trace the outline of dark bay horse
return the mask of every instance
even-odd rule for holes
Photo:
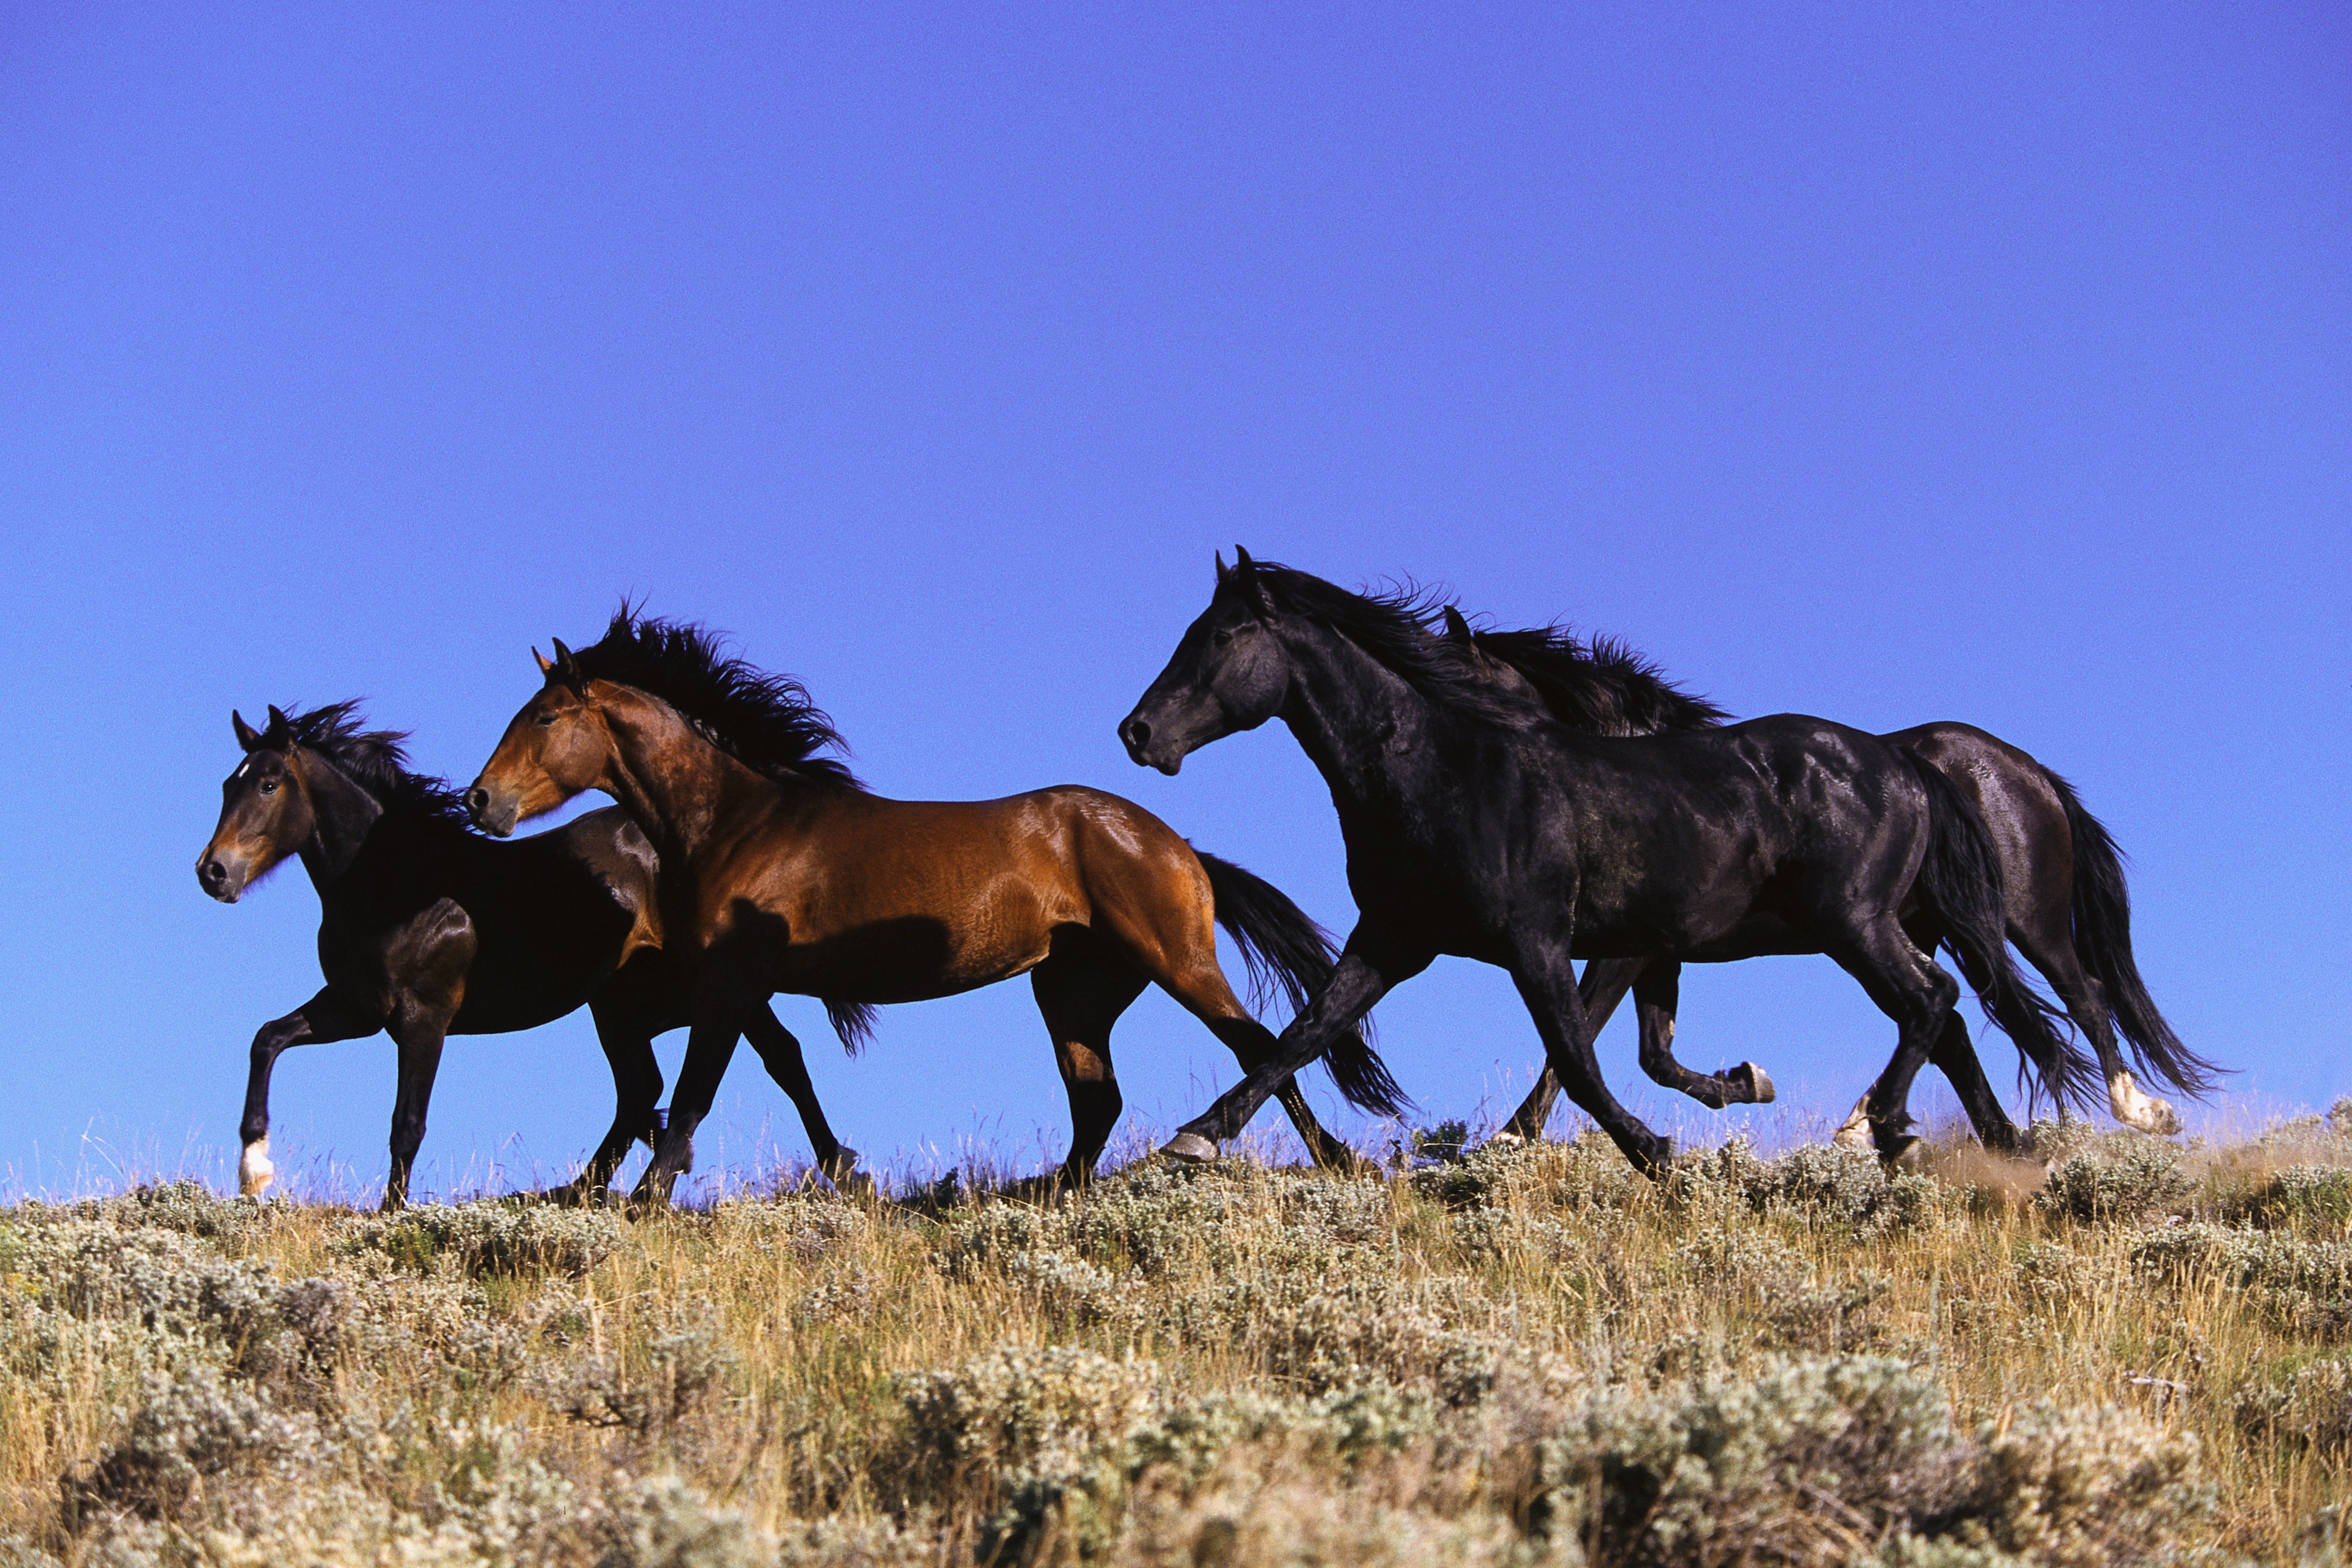
[[[1912,752],[1819,719],[1783,715],[1727,727],[1621,739],[1580,733],[1496,689],[1428,633],[1419,603],[1351,594],[1309,574],[1245,558],[1230,572],[1119,731],[1134,760],[1173,773],[1190,751],[1279,716],[1325,777],[1338,807],[1359,918],[1330,983],[1283,1034],[1274,1060],[1252,1071],[1167,1146],[1178,1158],[1205,1158],[1244,1124],[1279,1074],[1304,1066],[1390,989],[1446,952],[1491,962],[1511,972],[1565,1089],[1641,1170],[1662,1173],[1672,1149],[1613,1099],[1596,1068],[1572,958],[1717,962],[1775,952],[1828,952],[1898,1026],[1897,1049],[1864,1100],[1874,1142],[1890,1159],[1911,1146],[1908,1088],[1943,1034],[1959,988],[1928,954],[1938,942],[1953,949],[2060,1101],[2077,1100],[2095,1080],[2091,1063],[2057,1037],[2007,954],[1999,861],[1980,818],[1952,784]]]
[[[580,1177],[560,1194],[577,1197],[605,1185],[635,1139],[654,1142],[662,1079],[650,1040],[688,1022],[690,967],[664,948],[655,887],[656,862],[650,846],[622,812],[609,808],[512,844],[469,832],[455,792],[407,769],[400,732],[362,731],[352,702],[289,717],[272,706],[266,732],[231,716],[244,759],[225,783],[221,818],[195,868],[205,892],[228,904],[284,859],[299,855],[321,900],[319,956],[326,984],[302,1006],[263,1026],[253,1040],[239,1170],[241,1190],[257,1194],[274,1179],[268,1142],[269,1079],[278,1056],[293,1047],[391,1032],[401,1057],[384,1207],[404,1203],[446,1034],[499,1033],[536,1026],[589,1005],[615,1082],[615,1121]],[[856,1156],[833,1135],[814,1094],[797,1040],[762,1007],[745,1025],[755,1047],[800,1111],[823,1170],[837,1183],[850,1178]],[[851,1032],[861,1019],[835,1012]]]
[[[2128,1042],[2143,1072],[2193,1096],[2210,1090],[2215,1068],[2183,1047],[2151,999],[2136,964],[2122,858],[2105,827],[2085,809],[2068,782],[2020,749],[1971,725],[1939,721],[1884,735],[1880,739],[1915,752],[1950,780],[1983,817],[2001,863],[2008,938],[2044,976],[2098,1055],[2113,1115],[2124,1124],[2158,1135],[2179,1131],[2173,1108],[2142,1090],[2122,1061],[2116,1037]],[[1595,734],[1637,734],[1715,728],[1729,716],[1665,680],[1654,665],[1607,638],[1583,643],[1558,626],[1509,631],[1475,630],[1454,606],[1441,605],[1444,640],[1477,671],[1541,704],[1564,726]],[[1640,1015],[1642,1065],[1654,1079],[1714,1106],[1770,1098],[1768,1080],[1752,1063],[1718,1076],[1691,1073],[1672,1056],[1678,963],[1602,960],[1588,969],[1584,989],[1591,1026],[1597,1030],[1631,984]],[[1966,1028],[1953,1019],[1930,1058],[1949,1077],[1982,1142],[2001,1150],[2016,1146],[2016,1131],[1985,1078]],[[1559,1092],[1549,1068],[1503,1131],[1517,1137],[1539,1137]],[[1868,1138],[1858,1113],[1841,1136]]]
[[[1108,1046],[1113,1024],[1149,984],[1158,983],[1252,1068],[1271,1057],[1276,1038],[1235,998],[1217,961],[1213,923],[1222,924],[1301,1002],[1330,975],[1330,951],[1318,929],[1270,885],[1192,848],[1140,806],[1090,788],[1056,787],[990,802],[901,802],[870,795],[826,752],[840,739],[799,684],[727,658],[701,629],[622,611],[594,646],[542,663],[543,686],[518,713],[465,799],[475,822],[498,834],[592,787],[613,795],[656,847],[665,930],[698,963],[691,1037],[664,1135],[638,1191],[658,1201],[690,1162],[692,1133],[708,1110],[743,1019],[774,992],[816,994],[872,1005],[942,997],[1029,973],[1070,1100],[1074,1137],[1062,1178],[1079,1183],[1090,1173],[1121,1108]],[[1390,1114],[1402,1097],[1353,1024],[1323,1034],[1335,1081],[1354,1104]],[[1285,1072],[1267,1080],[1318,1161],[1346,1160]]]

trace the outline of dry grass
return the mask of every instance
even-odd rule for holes
[[[1664,1188],[1634,1179],[1608,1146],[1585,1140],[1349,1180],[1240,1163],[1195,1173],[1143,1163],[1054,1207],[986,1195],[909,1205],[795,1194],[646,1220],[515,1203],[429,1209],[388,1221],[323,1205],[217,1200],[192,1186],[0,1211],[0,1563],[741,1564],[822,1563],[1950,1564],[2332,1561],[2352,1443],[2352,1138],[2315,1119],[2223,1150],[2044,1127],[2030,1163],[1948,1144],[1916,1176],[1818,1146],[1763,1161],[1738,1143],[1696,1159]]]

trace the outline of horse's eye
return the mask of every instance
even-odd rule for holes
[[[273,779],[262,781],[258,786],[259,793],[266,795],[276,793],[278,787],[278,782]]]
[[[552,727],[556,721],[555,715],[549,712],[542,712],[534,716],[534,723],[542,728]]]
[[[1213,646],[1223,647],[1232,642],[1234,634],[1231,628],[1220,628],[1213,633]]]

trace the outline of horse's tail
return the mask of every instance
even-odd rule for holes
[[[2144,1074],[2195,1097],[2211,1092],[2221,1068],[2187,1048],[2155,1005],[2137,968],[2131,942],[2129,900],[2121,853],[2103,824],[2084,808],[2070,784],[2045,767],[2043,773],[2063,803],[2073,844],[2074,873],[2072,901],[2074,950],[2083,967],[2100,985],[2117,1032],[2128,1042]]]
[[[2042,1089],[2058,1103],[2089,1107],[2102,1084],[2095,1062],[2080,1047],[2062,1037],[2052,1020],[2063,1015],[2030,987],[2007,948],[2005,903],[1998,853],[1976,808],[1948,777],[1907,747],[1902,751],[1927,795],[1931,837],[1917,884],[1936,916],[1941,944],[1952,952],[1989,1016],[2010,1036],[2036,1069]]]
[[[1255,997],[1261,998],[1268,985],[1280,989],[1295,1013],[1302,1012],[1333,974],[1337,952],[1328,933],[1276,887],[1239,866],[1194,848],[1209,879],[1214,901],[1214,918],[1232,937],[1248,971]],[[1398,1116],[1412,1104],[1368,1039],[1369,1029],[1360,1024],[1332,1044],[1323,1059],[1342,1095],[1352,1104],[1379,1115]]]

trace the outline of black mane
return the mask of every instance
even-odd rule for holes
[[[411,772],[404,748],[405,731],[363,730],[357,699],[288,715],[288,725],[296,743],[320,755],[371,795],[383,809],[466,828],[468,821],[460,793],[441,779]]]
[[[1246,586],[1257,587],[1275,609],[1312,620],[1352,642],[1435,704],[1507,722],[1523,715],[1428,628],[1428,622],[1444,602],[1431,593],[1409,588],[1387,595],[1350,592],[1313,574],[1275,563],[1244,560],[1231,574]]]
[[[1473,642],[1479,651],[1516,670],[1533,686],[1555,718],[1574,730],[1596,734],[1622,736],[1709,728],[1725,722],[1731,715],[1712,701],[1686,691],[1665,678],[1660,667],[1622,642],[1604,636],[1582,642],[1566,626],[1474,631]]]
[[[847,752],[847,744],[799,682],[787,676],[769,674],[723,653],[715,636],[696,625],[639,616],[625,604],[598,642],[573,656],[581,675],[632,686],[667,702],[714,743],[752,769],[782,782],[819,782],[856,789],[864,787],[844,762],[820,753],[827,749]]]

